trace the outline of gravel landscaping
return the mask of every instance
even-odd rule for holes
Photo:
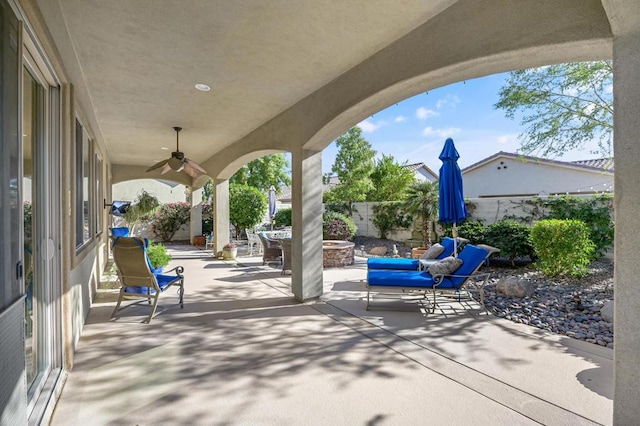
[[[581,279],[562,277],[552,279],[545,276],[530,263],[520,262],[514,268],[506,259],[492,258],[489,266],[483,266],[482,271],[491,271],[490,281],[485,287],[485,301],[487,309],[496,316],[518,323],[526,324],[551,332],[611,348],[614,346],[613,323],[603,320],[600,310],[606,302],[613,300],[613,263],[606,261],[595,262],[590,265],[588,274]],[[503,278],[517,278],[524,282],[531,283],[534,289],[531,296],[522,298],[506,296],[496,290],[497,283]],[[375,247],[386,247],[389,258],[395,243],[400,256],[404,257],[411,249],[400,242],[360,236],[354,239],[356,246],[356,255],[360,254],[360,246],[364,246],[366,253]]]

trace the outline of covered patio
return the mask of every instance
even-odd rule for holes
[[[116,296],[103,290],[92,308],[76,354],[76,364],[70,374],[53,417],[52,425],[113,424],[532,424],[612,424],[613,400],[613,351],[486,315],[478,306],[463,306],[457,302],[443,302],[436,314],[424,315],[416,302],[393,302],[385,309],[365,311],[364,282],[366,267],[362,258],[351,267],[324,269],[324,297],[308,304],[293,300],[290,277],[281,277],[279,269],[262,265],[260,257],[241,257],[237,264],[219,262],[194,247],[173,248],[174,264],[184,265],[187,291],[184,311],[173,306],[154,318],[150,326],[140,326],[147,308],[128,308],[116,322],[108,321]],[[160,301],[164,308],[175,302],[176,295],[164,294]]]
[[[464,419],[551,423],[570,415],[566,423],[589,422],[635,424],[640,416],[640,306],[636,238],[640,225],[640,120],[640,3],[636,0],[401,0],[393,2],[363,0],[318,2],[197,0],[0,0],[2,75],[0,206],[1,217],[0,354],[0,424],[47,424],[55,409],[57,424],[89,419],[127,423],[137,420],[192,422],[209,418],[271,423],[265,412],[281,423],[299,423],[300,416],[336,416],[336,421],[380,423],[384,418],[448,424]],[[426,318],[418,312],[363,312],[359,269],[322,270],[322,151],[339,135],[387,106],[438,87],[496,73],[563,62],[605,60],[613,62],[615,181],[615,364],[590,345],[536,334],[463,312]],[[111,186],[115,183],[142,178],[170,179],[196,189],[213,178],[213,250],[218,253],[229,240],[229,178],[243,165],[266,154],[291,154],[292,196],[292,257],[290,278],[251,262],[244,268],[190,256],[183,260],[187,269],[187,308],[162,314],[148,326],[126,321],[106,322],[110,305],[96,287],[109,254]],[[182,127],[179,153],[201,165],[206,173],[194,177],[174,169],[165,174],[148,168],[169,158],[179,145],[173,127]],[[611,409],[611,382],[616,396]]]

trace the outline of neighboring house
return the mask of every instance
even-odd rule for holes
[[[570,162],[551,160],[505,152],[499,152],[462,170],[464,181],[464,194],[466,198],[503,197],[568,194],[592,194],[606,192],[613,192],[614,179],[613,158]]]
[[[112,185],[112,200],[127,201],[134,201],[142,189],[158,198],[161,204],[172,202],[186,201],[186,186],[175,182],[153,179],[138,179],[123,182]]]
[[[403,167],[407,168],[414,172],[414,176],[417,181],[425,181],[436,182],[439,178],[438,174],[433,171],[423,163],[415,163],[413,164],[404,165]]]

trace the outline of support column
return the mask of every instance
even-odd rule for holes
[[[322,159],[321,152],[301,149],[292,153],[292,292],[297,300],[303,301],[319,297],[323,292],[322,224]]]
[[[640,267],[637,237],[640,226],[640,155],[640,122],[639,118],[640,104],[640,32],[614,38],[614,144],[615,166],[615,263],[614,271],[615,307],[614,332],[615,336],[614,357],[614,424],[619,425],[637,424],[640,417],[640,338]]]
[[[202,189],[196,190],[191,190],[190,199],[191,212],[190,217],[190,240],[193,244],[194,240],[194,237],[202,235],[202,208],[201,204],[202,194]]]
[[[223,246],[230,241],[230,235],[229,228],[230,224],[229,219],[229,181],[225,180],[215,179],[213,187],[213,200],[212,204],[213,216],[213,226],[214,244],[213,253],[216,257],[221,256]]]

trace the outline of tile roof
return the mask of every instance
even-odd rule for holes
[[[594,171],[604,171],[613,173],[613,158],[598,159],[569,162],[554,160],[501,151],[497,153],[471,165],[461,170],[463,174],[487,163],[499,157],[506,157],[518,160],[522,160],[567,167],[584,169]]]
[[[609,171],[614,171],[614,160],[611,156],[611,158],[604,158],[587,160],[573,161],[574,164],[584,165],[585,166],[597,168]]]

